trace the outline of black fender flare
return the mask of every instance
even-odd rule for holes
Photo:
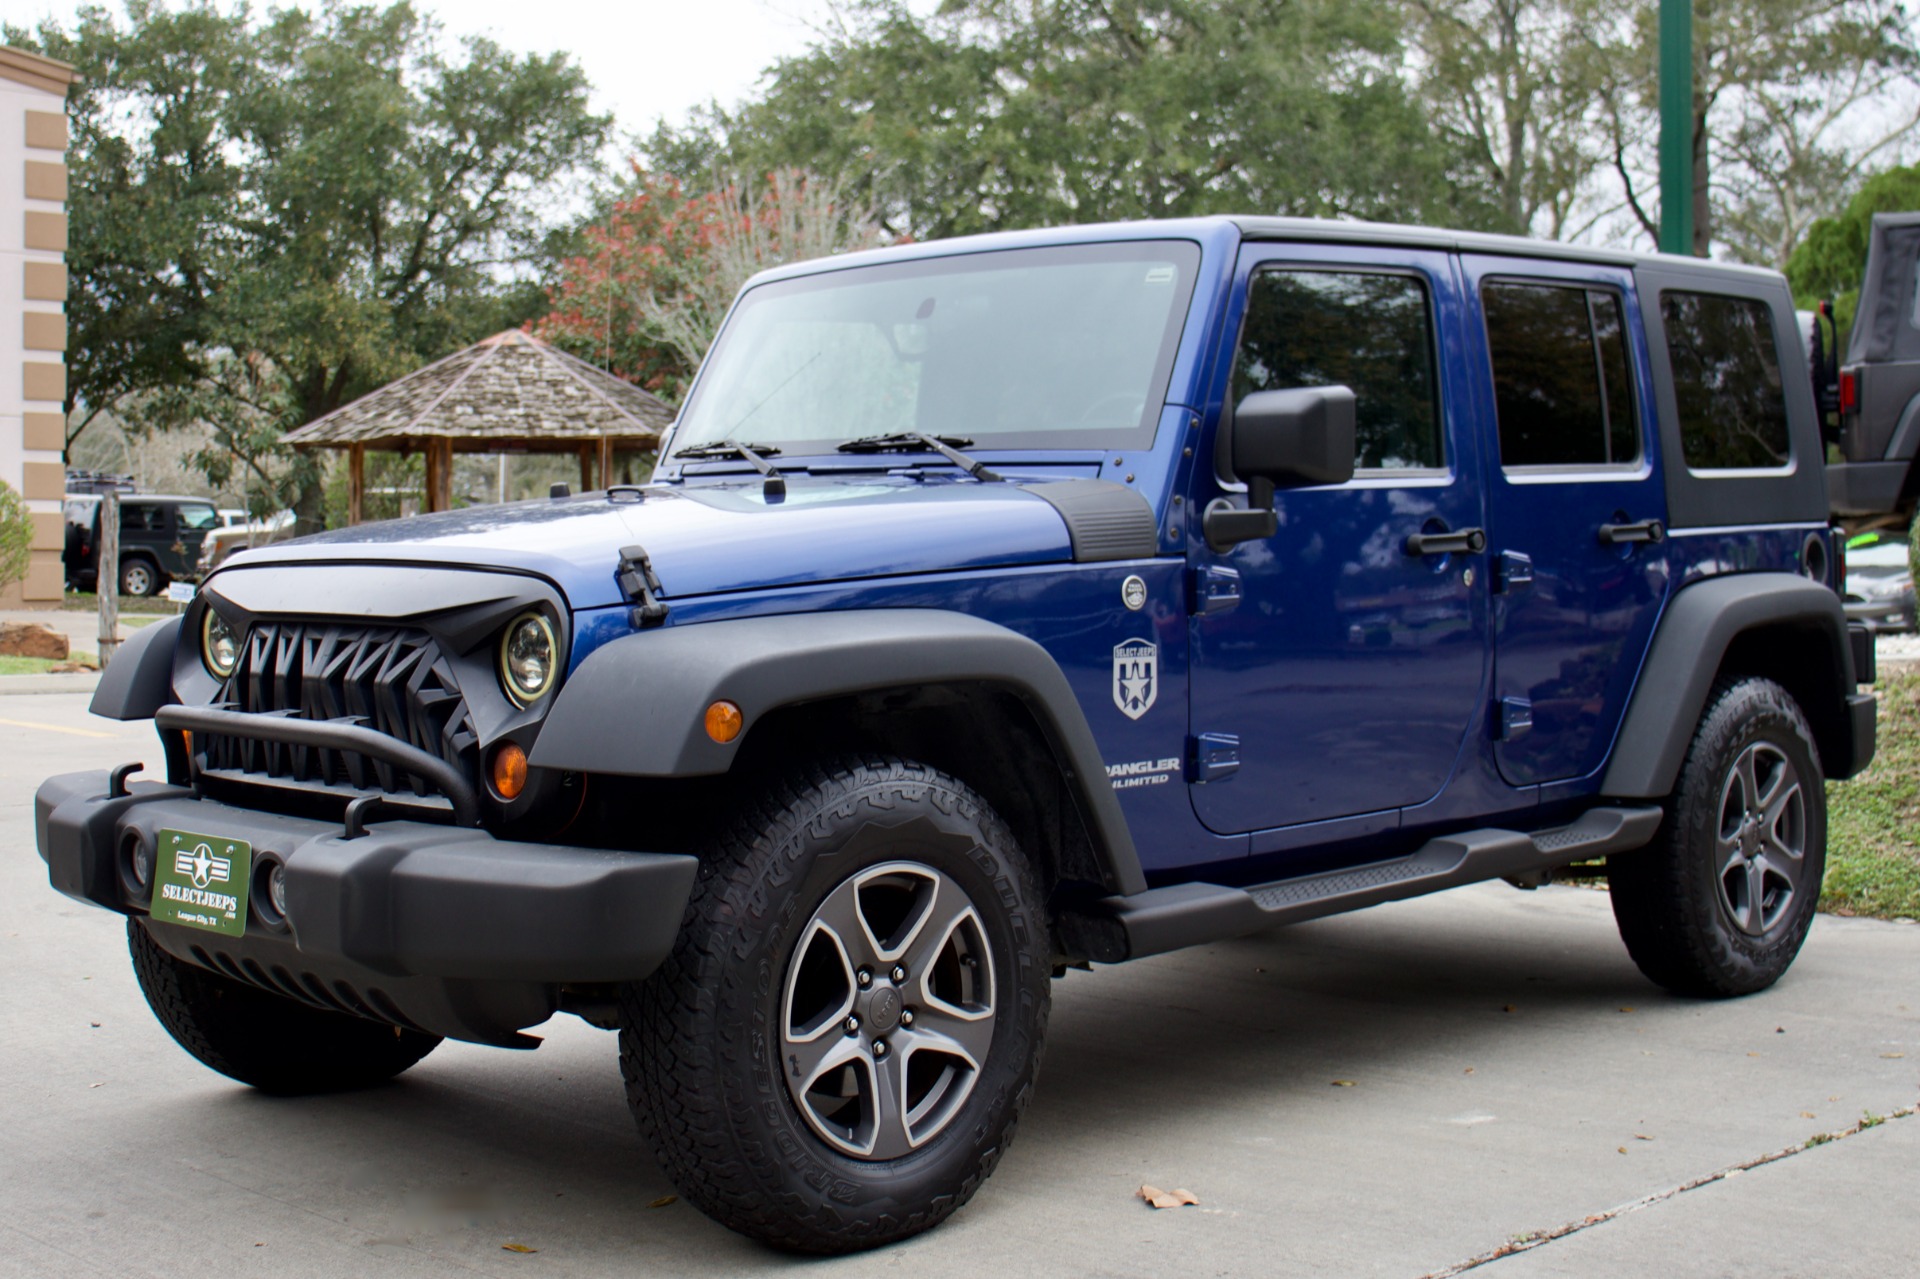
[[[134,632],[115,652],[101,675],[89,707],[91,713],[107,718],[124,721],[152,718],[157,709],[176,701],[172,680],[175,648],[183,619],[176,615],[152,623]]]
[[[1609,798],[1661,798],[1672,792],[1712,687],[1730,648],[1745,633],[1763,628],[1811,636],[1816,662],[1802,671],[1807,685],[1832,692],[1833,705],[1806,705],[1828,778],[1851,777],[1870,762],[1873,750],[1873,705],[1870,697],[1856,696],[1856,680],[1843,605],[1833,589],[1804,577],[1784,572],[1756,572],[1710,577],[1682,587],[1664,610],[1636,685],[1601,790]]]
[[[1146,889],[1138,855],[1091,730],[1074,693],[1051,655],[1033,640],[992,622],[945,610],[881,609],[731,619],[644,630],[597,647],[568,677],[544,723],[529,760],[533,766],[603,774],[662,777],[726,774],[755,723],[771,711],[794,704],[850,694],[949,683],[976,683],[1007,690],[1025,704],[1042,730],[1116,892],[1133,893]],[[739,706],[745,725],[732,743],[714,742],[703,728],[706,706],[723,698]]]

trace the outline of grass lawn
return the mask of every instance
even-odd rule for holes
[[[1920,674],[1904,674],[1883,678],[1879,688],[1878,743],[1874,762],[1866,772],[1849,782],[1830,784],[1828,854],[1822,909],[1839,914],[1920,920]]]
[[[13,656],[0,656],[0,676],[47,673],[57,668],[69,667],[76,663],[92,668],[97,667],[97,659],[93,653],[75,651],[64,661],[41,658]]]
[[[122,596],[120,603],[120,615],[123,625],[144,625],[146,621],[134,621],[129,616],[129,612],[136,612],[150,620],[173,615],[179,611],[179,606],[170,603],[162,597],[129,598]],[[88,592],[66,592],[60,606],[60,611],[98,614],[99,607],[98,595]]]

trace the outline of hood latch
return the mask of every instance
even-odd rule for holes
[[[631,624],[638,630],[663,624],[670,608],[658,598],[664,593],[660,582],[643,547],[634,545],[622,549],[617,580],[624,595],[637,606],[630,613]]]

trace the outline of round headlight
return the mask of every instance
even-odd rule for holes
[[[210,672],[223,681],[231,676],[237,664],[240,646],[238,635],[230,623],[214,608],[208,606],[204,613],[202,627],[202,653],[204,662]]]
[[[529,612],[516,618],[508,626],[502,638],[500,654],[500,667],[503,684],[510,697],[518,704],[524,706],[542,697],[551,689],[557,674],[556,643],[553,628],[543,615]]]

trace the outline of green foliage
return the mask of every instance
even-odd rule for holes
[[[33,531],[31,516],[21,495],[4,481],[0,479],[0,589],[25,579],[30,563],[30,551]]]
[[[10,29],[7,38],[77,64],[81,75],[74,148],[73,233],[73,396],[86,413],[112,408],[142,427],[207,422],[217,441],[200,459],[216,486],[241,469],[317,525],[321,498],[317,467],[280,449],[280,435],[445,352],[534,317],[543,309],[532,271],[549,228],[541,196],[596,154],[610,122],[588,111],[585,78],[563,55],[517,57],[482,38],[463,39],[452,57],[409,5],[220,12],[204,2],[176,12],[133,0],[124,26],[100,9],[85,9],[71,34],[44,23],[36,37]]]
[[[1822,299],[1832,299],[1843,351],[1846,334],[1851,328],[1864,278],[1872,215],[1881,212],[1920,211],[1920,165],[1888,170],[1866,180],[1840,215],[1815,221],[1789,259],[1785,269],[1799,305],[1809,309]]]
[[[1865,773],[1847,782],[1829,784],[1828,856],[1822,907],[1836,913],[1891,918],[1920,919],[1920,849],[1915,848],[1914,833],[1920,820],[1920,673],[1884,676],[1879,686],[1878,741],[1875,760]]]
[[[924,19],[893,0],[855,0],[843,11],[844,33],[772,67],[767,95],[733,113],[711,111],[648,141],[647,160],[662,171],[722,155],[740,172],[797,165],[842,178],[890,232],[921,238],[1047,224],[1230,211],[1378,217],[1481,227],[1499,218],[1459,150],[1434,134],[1400,76],[1399,12],[1389,0],[957,0]]]
[[[1860,180],[1868,166],[1899,153],[1920,121],[1920,43],[1901,0],[1694,0],[1694,59],[1695,251],[1703,256],[1717,242],[1741,260],[1782,268],[1811,221],[1834,210],[1841,193]],[[1604,71],[1599,80],[1607,141],[1628,206],[1653,245],[1659,217],[1653,199],[1654,152],[1659,133],[1657,68],[1658,6],[1639,0],[1576,0],[1587,9],[1586,23]]]

